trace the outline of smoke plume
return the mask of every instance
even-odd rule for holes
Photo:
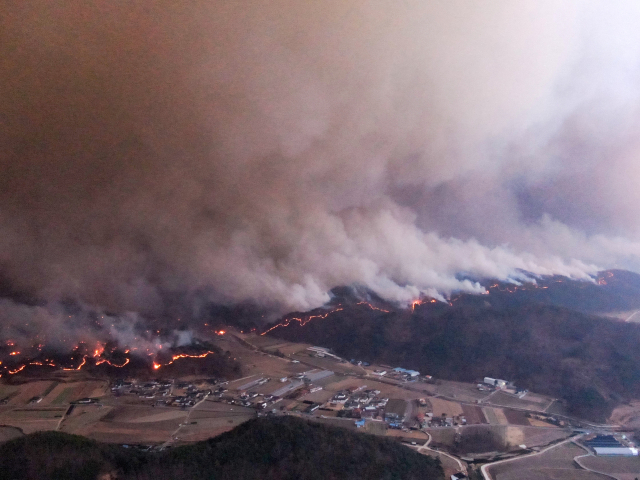
[[[482,292],[481,285],[463,278],[489,277],[517,281],[528,275],[560,274],[588,280],[599,268],[619,267],[640,270],[639,176],[640,172],[640,5],[636,2],[527,1],[513,2],[327,0],[313,3],[289,0],[80,2],[23,0],[0,5],[0,270],[11,288],[53,303],[68,299],[106,311],[166,316],[170,297],[195,305],[199,299],[229,305],[246,302],[277,312],[312,309],[329,301],[329,290],[338,285],[362,284],[387,300],[407,303],[423,294],[444,298],[454,291]],[[24,307],[55,325],[56,313],[3,303],[1,323],[16,327]]]

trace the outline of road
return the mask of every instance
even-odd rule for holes
[[[443,451],[439,450],[435,450],[428,447],[429,443],[430,443],[432,438],[430,434],[426,432],[423,432],[428,435],[428,439],[424,445],[416,447],[418,452],[424,454],[423,450],[427,450],[434,453],[438,455],[442,455],[450,458],[456,462],[458,466],[459,470],[466,473],[466,467],[458,458]]]
[[[201,404],[208,398],[208,393],[198,402],[192,407],[188,411],[187,415],[183,421],[177,428],[174,432],[172,432],[169,438],[166,442],[161,445],[161,448],[165,448],[173,443],[174,440],[178,440],[176,436],[180,430],[183,426],[189,424],[190,414]]]

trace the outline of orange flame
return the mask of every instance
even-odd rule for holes
[[[288,327],[291,323],[291,321],[295,321],[299,322],[300,326],[304,326],[312,320],[315,319],[325,319],[330,315],[338,312],[344,310],[344,308],[340,307],[321,315],[311,315],[307,317],[291,317],[261,333],[262,336],[277,328],[282,327]],[[390,312],[381,308],[376,307],[367,302],[360,302],[355,305],[363,305],[369,307],[370,309],[380,311],[386,313]]]
[[[174,363],[176,360],[184,358],[204,358],[215,353],[216,352],[208,351],[207,352],[199,355],[179,354],[173,355],[172,360],[164,364],[160,364],[154,361],[153,364],[153,369],[157,370],[158,369],[163,366],[167,366]]]
[[[64,371],[79,371],[86,363],[87,357],[85,356],[83,356],[82,363],[76,368],[63,368]]]
[[[25,368],[26,368],[26,365],[23,365],[18,368],[14,370],[9,370],[8,373],[13,375],[21,371]]]

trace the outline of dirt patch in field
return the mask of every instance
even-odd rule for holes
[[[504,409],[503,412],[509,424],[515,425],[528,426],[530,425],[529,419],[527,418],[525,413],[520,411],[508,409]]]
[[[512,446],[518,446],[525,443],[525,435],[522,428],[515,426],[507,426],[504,437],[505,442]]]
[[[480,407],[468,405],[461,405],[463,411],[463,415],[465,416],[468,425],[477,424],[484,424],[488,423],[482,410]]]
[[[499,423],[498,419],[495,413],[495,409],[490,407],[486,407],[482,408],[484,414],[489,424],[494,425],[500,424]]]
[[[506,425],[509,423],[503,409],[498,408],[494,408],[494,414],[497,420],[498,424],[502,425]]]
[[[531,418],[529,418],[528,420],[531,426],[540,427],[558,428],[554,425],[537,419]]]
[[[458,403],[453,402],[445,400],[438,398],[430,398],[429,400],[433,408],[433,413],[434,417],[439,417],[443,414],[448,417],[452,417],[460,415],[464,415],[462,406]]]

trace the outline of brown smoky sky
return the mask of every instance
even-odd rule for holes
[[[640,6],[637,2],[527,1],[293,1],[20,1],[0,4],[0,271],[11,287],[49,301],[69,299],[118,312],[160,313],[165,295],[198,293],[218,303],[250,302],[279,311],[314,308],[326,302],[333,286],[360,284],[393,301],[407,302],[422,294],[445,298],[452,291],[482,292],[482,286],[461,276],[521,280],[524,275],[562,274],[586,279],[600,268],[619,267],[640,270],[640,135]]]

